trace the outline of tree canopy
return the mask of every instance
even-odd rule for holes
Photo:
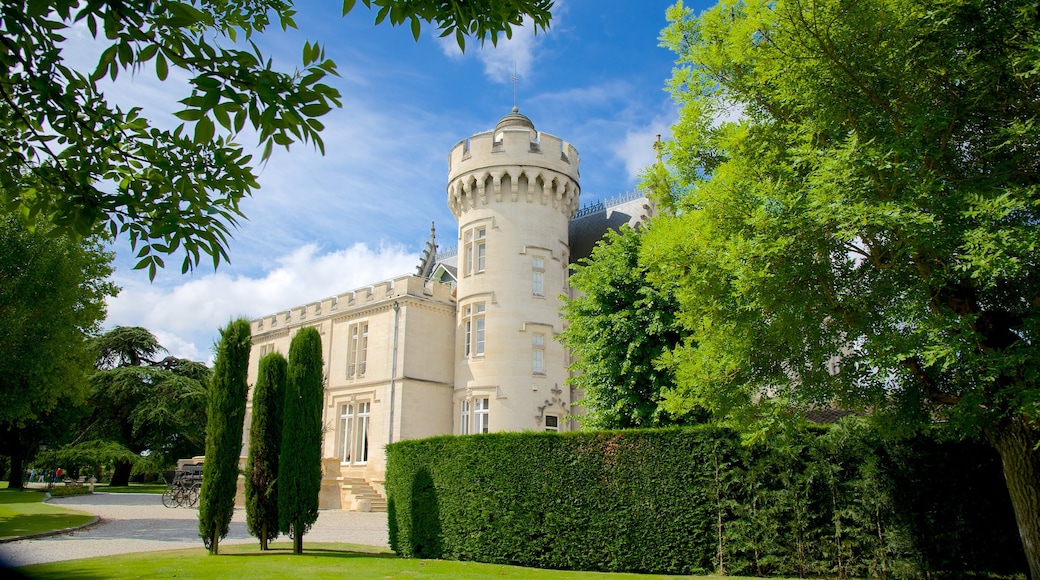
[[[0,321],[0,424],[0,447],[11,460],[10,487],[21,487],[22,461],[30,458],[43,440],[53,445],[60,443],[65,429],[76,421],[88,387],[87,379],[93,360],[89,339],[97,330],[106,313],[105,298],[118,294],[118,288],[109,282],[112,256],[97,238],[77,239],[56,233],[48,224],[37,222],[32,229],[10,213],[0,212]]]
[[[112,255],[104,250],[101,240],[94,238],[79,240],[57,233],[45,223],[37,223],[35,229],[28,228],[17,217],[3,212],[0,216],[0,318],[3,322],[0,326],[0,425],[20,426],[53,409],[62,396],[70,396],[72,400],[81,400],[86,393],[86,377],[94,359],[88,340],[98,329],[106,314],[105,297],[116,295],[118,288],[106,280],[112,271]]]
[[[340,93],[322,80],[338,71],[319,44],[304,43],[301,68],[290,72],[277,71],[253,41],[274,22],[283,29],[296,27],[292,0],[253,0],[231,3],[221,0],[33,1],[17,0],[0,4],[0,206],[48,221],[65,233],[85,236],[104,231],[113,237],[124,235],[137,253],[136,268],[147,269],[153,279],[167,255],[182,254],[182,273],[194,268],[207,256],[215,267],[227,257],[228,237],[244,214],[239,204],[258,186],[253,157],[235,140],[247,128],[257,134],[263,162],[277,145],[287,148],[295,142],[311,143],[324,153],[321,117],[340,104]],[[436,24],[444,35],[454,34],[461,48],[467,35],[495,41],[529,14],[537,28],[547,28],[552,0],[488,0],[448,4],[431,0],[362,0],[366,6],[378,8],[375,22],[408,23],[417,39],[423,22]],[[173,76],[187,76],[190,89],[175,116],[184,122],[172,128],[157,127],[142,108],[122,109],[107,96],[100,81],[142,71],[147,66],[161,82]],[[75,49],[69,39],[85,28],[101,52],[92,70],[76,70],[65,53]],[[356,0],[344,0],[343,14],[352,11]]]
[[[166,350],[148,330],[140,327],[116,327],[94,339],[97,371],[90,375],[90,394],[86,401],[89,415],[83,422],[79,437],[65,454],[92,453],[98,441],[105,441],[122,448],[120,455],[109,459],[116,464],[111,485],[127,485],[134,462],[126,459],[147,451],[154,463],[163,468],[178,459],[200,454],[204,448],[207,383],[210,371],[204,364],[170,356],[158,359]]]
[[[1040,206],[1040,23],[1036,1],[940,0],[726,0],[698,17],[680,4],[673,8],[662,41],[679,54],[670,89],[682,112],[666,150],[675,183],[677,216],[656,221],[644,243],[652,280],[678,284],[681,316],[693,340],[673,353],[678,386],[665,399],[673,412],[704,403],[720,416],[742,420],[784,416],[793,407],[836,404],[870,411],[893,426],[942,426],[957,434],[982,434],[1000,451],[1034,578],[1040,578],[1040,383],[1040,271],[1038,261]]]
[[[674,376],[671,368],[661,363],[660,359],[681,342],[681,327],[675,316],[679,306],[672,295],[673,288],[658,288],[646,280],[646,268],[638,264],[642,238],[640,232],[626,226],[618,232],[610,232],[595,247],[590,257],[574,268],[568,282],[578,293],[577,297],[564,303],[563,314],[569,323],[560,338],[575,356],[570,370],[577,371],[568,381],[584,393],[581,403],[585,414],[580,417],[583,427],[605,429],[662,426],[676,422],[661,407],[662,391],[674,389]]]

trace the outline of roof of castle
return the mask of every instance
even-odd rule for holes
[[[511,113],[504,116],[497,124],[495,130],[497,132],[507,127],[524,127],[535,130],[534,124],[526,115],[520,114],[517,106],[514,106]]]

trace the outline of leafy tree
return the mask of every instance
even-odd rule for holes
[[[1040,263],[1040,98],[1036,95],[1040,68],[1040,8],[1034,0],[816,0],[726,0],[698,17],[680,4],[670,11],[671,24],[661,37],[679,56],[670,88],[682,110],[667,152],[678,192],[677,216],[656,221],[644,244],[655,281],[680,284],[677,295],[692,342],[675,351],[677,386],[665,400],[673,412],[704,403],[720,416],[739,419],[780,417],[790,408],[834,403],[874,411],[876,419],[902,429],[938,425],[955,435],[983,434],[1000,454],[1033,579],[1040,579]]]
[[[277,480],[280,448],[282,440],[282,420],[287,370],[287,360],[279,353],[273,352],[260,359],[257,381],[253,391],[249,452],[245,476],[246,522],[249,533],[260,540],[261,550],[267,550],[269,541],[278,537],[278,495]]]
[[[560,339],[573,352],[575,361],[570,368],[577,373],[568,381],[585,392],[581,404],[587,413],[580,418],[585,427],[603,429],[658,426],[673,424],[674,420],[660,406],[662,390],[674,388],[674,377],[671,369],[660,364],[658,360],[681,341],[681,326],[675,316],[678,306],[669,289],[663,289],[650,285],[646,279],[646,269],[639,264],[642,234],[626,225],[618,232],[609,232],[582,264],[575,267],[569,282],[579,293],[578,297],[565,303],[563,313],[569,323]]]
[[[290,344],[285,395],[284,424],[292,428],[284,428],[278,467],[278,501],[279,529],[293,538],[293,550],[296,555],[302,553],[303,537],[317,519],[318,502],[322,473],[321,465],[322,407],[324,395],[322,368],[323,364],[320,334],[314,327],[304,327],[294,336]]]
[[[136,461],[127,460],[147,450],[153,462],[161,466],[168,464],[179,458],[197,455],[204,449],[205,427],[204,417],[209,369],[203,364],[170,356],[158,359],[166,350],[148,330],[140,327],[116,327],[95,339],[97,371],[90,376],[90,394],[86,403],[91,411],[72,447],[88,444],[84,451],[93,454],[91,442],[108,441],[122,446],[128,453],[120,453],[112,458],[114,470],[110,486],[127,486]],[[74,448],[67,453],[77,453]]]
[[[49,2],[14,0],[0,4],[0,180],[0,204],[34,216],[41,215],[67,233],[89,235],[104,229],[112,236],[125,235],[138,253],[137,269],[148,269],[151,278],[165,265],[163,256],[183,250],[182,272],[196,267],[205,255],[217,266],[226,257],[227,238],[243,214],[239,203],[258,186],[252,158],[235,140],[247,126],[257,134],[266,161],[275,145],[288,147],[295,142],[311,143],[324,152],[319,118],[341,103],[338,91],[320,81],[337,70],[320,45],[304,43],[302,68],[290,73],[276,71],[252,41],[275,21],[284,29],[295,26],[292,0],[195,1],[155,0],[56,0]],[[423,22],[436,22],[443,34],[455,34],[461,47],[467,34],[496,41],[500,32],[509,36],[526,11],[541,29],[548,27],[550,0],[488,0],[449,4],[432,0],[363,0],[366,6],[379,8],[375,22],[408,23],[417,39]],[[161,82],[182,72],[192,86],[175,115],[184,122],[171,130],[153,126],[141,107],[125,110],[111,103],[98,81],[141,70],[147,64]],[[66,61],[74,27],[88,31],[102,51],[94,70],[76,70]],[[354,7],[356,0],[344,0],[344,15]]]
[[[251,337],[249,322],[240,318],[229,323],[221,332],[221,339],[217,349],[207,408],[206,447],[203,482],[199,500],[199,532],[210,554],[219,554],[219,540],[227,535],[234,510],[247,395],[248,391],[247,374]]]
[[[21,487],[24,462],[45,438],[55,443],[64,425],[56,422],[57,417],[67,417],[66,411],[80,406],[87,389],[86,377],[92,363],[92,353],[88,341],[106,315],[105,297],[117,295],[118,288],[109,282],[112,255],[104,250],[98,238],[76,240],[56,232],[45,223],[37,223],[34,228],[27,227],[15,216],[4,212],[0,217],[0,378],[0,436],[4,455],[10,456],[12,473],[9,487]]]

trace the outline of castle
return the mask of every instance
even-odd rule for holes
[[[449,153],[447,202],[458,223],[457,249],[438,253],[433,229],[416,274],[399,277],[253,320],[249,384],[255,384],[259,359],[273,350],[287,355],[291,338],[300,327],[315,326],[322,337],[325,377],[322,508],[384,510],[385,445],[396,441],[440,435],[530,430],[568,431],[576,428],[579,395],[567,385],[569,354],[555,338],[563,329],[561,296],[570,296],[568,265],[586,256],[608,229],[645,222],[652,210],[646,198],[638,193],[580,209],[579,158],[576,148],[560,138],[536,131],[533,122],[514,107],[491,131],[478,133],[456,144]],[[248,442],[251,405],[247,410],[244,441]]]

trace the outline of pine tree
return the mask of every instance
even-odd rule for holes
[[[248,459],[245,478],[246,522],[249,533],[260,540],[261,550],[267,550],[269,541],[278,537],[278,501],[277,480],[282,434],[282,420],[287,372],[287,361],[281,353],[273,352],[262,358],[259,363],[258,377],[253,393],[252,415]]]
[[[251,342],[250,323],[243,318],[231,322],[221,332],[210,388],[207,413],[206,452],[203,482],[199,502],[199,532],[211,554],[219,554],[219,540],[227,535],[234,508],[247,392],[247,371]]]
[[[321,446],[323,390],[321,340],[316,328],[302,328],[293,339],[290,346],[284,410],[284,424],[292,427],[283,430],[278,476],[278,499],[279,529],[293,538],[295,555],[302,553],[302,538],[317,519],[318,499],[321,482]]]

